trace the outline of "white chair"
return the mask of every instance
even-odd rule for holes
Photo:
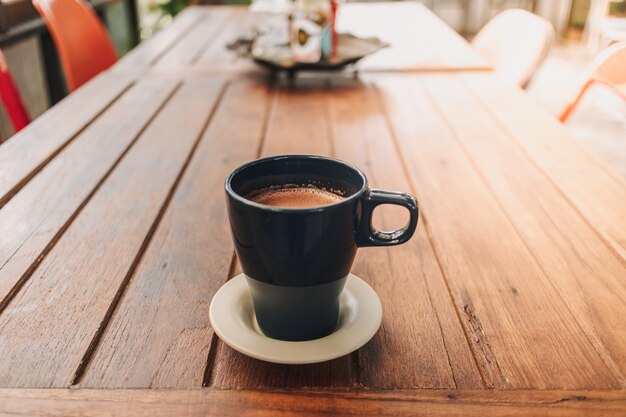
[[[472,45],[493,67],[496,72],[503,78],[525,89],[534,74],[546,57],[554,38],[554,29],[548,21],[527,11],[519,9],[511,9],[500,13],[487,23],[472,41]]]

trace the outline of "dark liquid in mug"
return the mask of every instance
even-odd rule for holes
[[[246,198],[258,203],[273,206],[292,208],[305,208],[323,206],[343,201],[344,197],[329,191],[310,186],[304,187],[284,186],[286,187],[272,187],[255,191],[247,195]]]

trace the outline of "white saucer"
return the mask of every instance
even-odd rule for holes
[[[357,350],[370,340],[379,329],[382,319],[382,305],[376,292],[365,282],[350,273],[340,300],[340,309],[337,327],[333,333],[323,338],[307,341],[290,342],[273,339],[264,335],[259,328],[255,317],[252,299],[244,275],[240,274],[223,285],[214,296],[210,306],[210,322],[215,332],[222,341],[234,349],[248,356],[268,362],[284,364],[308,364],[326,361],[337,358]]]

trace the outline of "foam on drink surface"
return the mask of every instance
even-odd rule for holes
[[[344,197],[329,191],[311,186],[303,187],[286,186],[282,187],[272,187],[256,191],[245,197],[260,204],[291,208],[304,208],[322,206],[342,201]]]

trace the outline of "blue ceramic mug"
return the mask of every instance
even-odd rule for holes
[[[399,245],[410,239],[416,228],[418,220],[418,207],[414,197],[406,193],[369,189],[365,175],[356,167],[338,160],[321,156],[290,155],[270,157],[253,161],[236,168],[228,177],[225,184],[230,224],[237,255],[252,294],[257,321],[262,331],[271,338],[296,341],[316,339],[331,334],[336,325],[339,311],[339,298],[359,247]],[[343,198],[335,203],[316,207],[292,208],[260,204],[246,197],[255,191],[287,184],[316,187],[340,192]],[[401,229],[391,232],[378,231],[372,225],[372,211],[381,204],[401,205],[410,212],[409,222]]]

